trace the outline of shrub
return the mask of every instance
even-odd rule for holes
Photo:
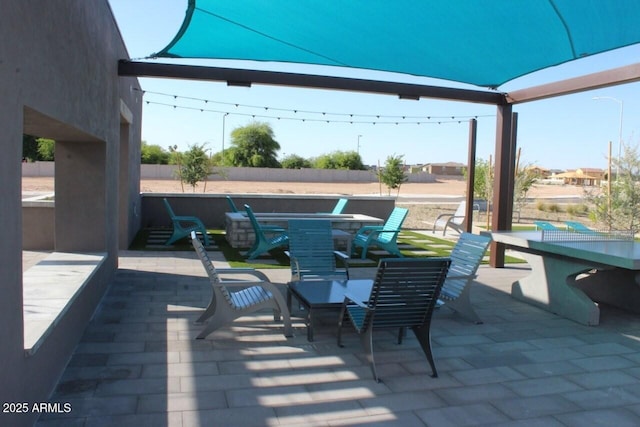
[[[558,213],[562,211],[561,207],[557,204],[555,203],[551,203],[548,207],[548,211],[554,213]]]

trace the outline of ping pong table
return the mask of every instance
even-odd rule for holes
[[[634,241],[634,233],[627,231],[599,231],[579,232],[562,230],[546,231],[548,230],[533,231],[483,232],[497,242],[520,253],[532,268],[529,275],[513,283],[511,293],[514,298],[536,305],[557,314],[585,325],[598,325],[600,321],[599,302],[640,313],[640,243]]]

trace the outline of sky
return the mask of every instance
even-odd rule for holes
[[[269,123],[280,146],[279,159],[292,154],[310,158],[336,151],[357,151],[366,165],[384,164],[388,156],[402,156],[407,164],[453,162],[466,163],[468,158],[469,118],[477,117],[477,159],[492,160],[495,152],[496,106],[430,99],[402,100],[396,96],[274,86],[228,87],[225,82],[204,82],[173,79],[139,78],[144,95],[142,130],[142,141],[167,148],[175,145],[182,151],[195,144],[202,144],[213,153],[229,147],[232,130],[256,121]],[[513,108],[518,115],[518,147],[521,153],[520,164],[536,165],[550,169],[607,168],[610,141],[614,158],[620,151],[620,129],[624,145],[636,146],[640,138],[640,83],[632,83],[517,105]],[[130,56],[133,60],[142,60],[163,49],[176,35],[184,18],[188,0],[108,0]],[[507,83],[497,89],[506,92],[635,63],[640,59],[640,46],[632,46],[543,70]],[[181,61],[177,63],[309,73],[325,69],[291,64],[256,63],[237,61]],[[391,74],[364,70],[332,70],[326,70],[341,76],[387,80]],[[395,75],[401,82],[434,84],[435,80]],[[173,61],[162,58],[153,61],[164,63]],[[460,84],[453,87],[474,88]]]

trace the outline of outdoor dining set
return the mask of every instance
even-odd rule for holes
[[[433,311],[444,305],[473,323],[482,323],[472,306],[469,291],[491,239],[463,231],[450,255],[446,257],[423,257],[405,256],[398,245],[397,238],[409,210],[395,207],[383,225],[363,226],[351,239],[350,249],[348,253],[336,249],[335,235],[331,220],[322,215],[318,218],[293,218],[288,220],[286,228],[260,224],[250,206],[244,205],[245,211],[255,230],[255,241],[246,254],[247,259],[253,259],[275,248],[284,248],[290,263],[291,276],[284,289],[271,281],[263,272],[252,268],[216,268],[206,250],[205,232],[196,221],[190,227],[184,227],[199,258],[205,269],[212,287],[212,298],[196,322],[203,325],[197,339],[203,339],[222,327],[232,324],[236,319],[264,309],[272,309],[274,321],[282,322],[284,335],[289,338],[295,333],[292,324],[292,313],[301,316],[306,328],[307,341],[313,342],[317,313],[335,315],[336,339],[338,347],[343,345],[343,330],[347,327],[359,335],[375,380],[380,381],[374,359],[373,336],[375,329],[397,329],[397,343],[401,344],[408,328],[413,331],[430,365],[433,377],[438,376],[431,347],[430,330]],[[360,257],[365,258],[368,249],[374,247],[389,254],[379,260],[375,274],[370,278],[353,279],[350,274],[352,256],[360,252]],[[339,215],[347,202],[345,198],[337,203],[334,215]],[[230,208],[238,210],[229,197]]]

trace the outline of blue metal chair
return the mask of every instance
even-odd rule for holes
[[[450,258],[411,258],[399,259],[381,259],[368,302],[356,301],[346,295],[339,318],[337,339],[338,345],[342,347],[341,331],[344,322],[349,321],[355,328],[367,353],[374,379],[380,382],[376,369],[373,350],[373,331],[377,329],[399,329],[398,344],[402,341],[404,328],[411,328],[419,342],[427,358],[432,370],[432,377],[438,377],[431,348],[430,329],[432,316],[450,264]]]
[[[352,255],[356,247],[362,248],[361,259],[366,258],[367,251],[370,246],[375,246],[383,249],[396,256],[403,257],[397,245],[397,237],[401,230],[402,225],[408,213],[408,209],[395,207],[384,225],[380,226],[364,226],[360,228],[353,239],[352,246]]]
[[[331,221],[327,220],[289,220],[288,224],[289,250],[285,252],[290,258],[292,281],[305,280],[349,279],[348,264],[349,256],[334,249]],[[346,267],[341,270],[337,267],[336,259],[340,259]]]

